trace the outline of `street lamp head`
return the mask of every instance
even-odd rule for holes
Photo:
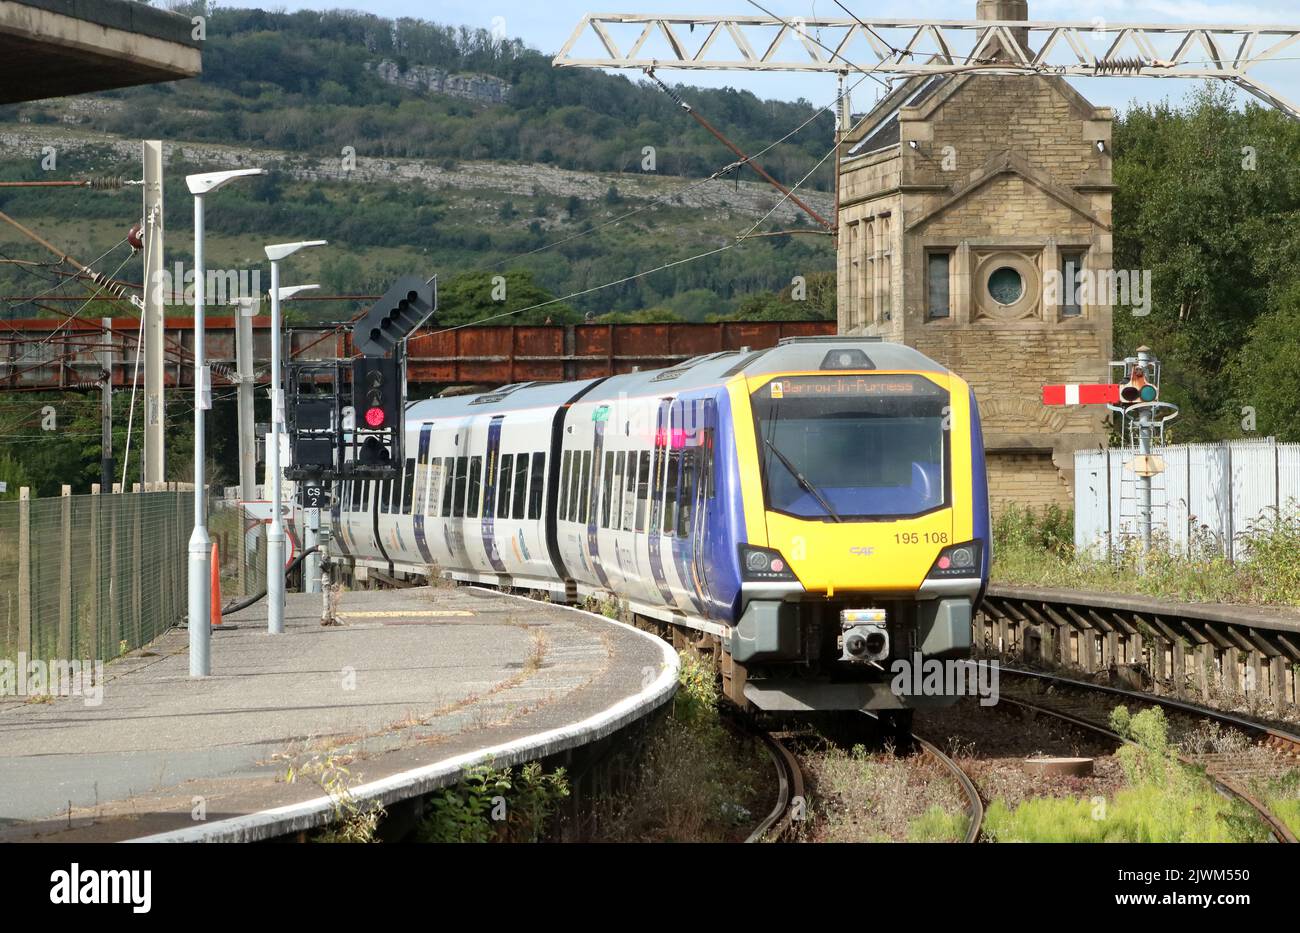
[[[327,245],[327,240],[314,240],[268,245],[264,248],[267,258],[273,262],[279,261],[304,248]]]
[[[281,287],[278,291],[278,296],[281,302],[287,300],[297,294],[305,291],[314,290],[320,288],[319,284],[305,284],[301,285]]]
[[[186,183],[190,192],[198,197],[216,190],[231,180],[241,177],[267,174],[265,169],[255,168],[196,174],[186,176]]]

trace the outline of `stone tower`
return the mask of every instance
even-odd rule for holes
[[[1060,77],[959,74],[913,77],[890,92],[844,140],[839,155],[838,323],[840,332],[876,335],[912,346],[964,376],[974,388],[982,412],[992,506],[1070,504],[1075,450],[1106,444],[1105,410],[1099,407],[1045,408],[1040,401],[1044,383],[1108,382],[1112,339],[1111,306],[1093,288],[1077,292],[1070,284],[1111,268],[1111,110],[1094,107]],[[1027,0],[979,0],[976,13],[983,20],[1028,20]]]

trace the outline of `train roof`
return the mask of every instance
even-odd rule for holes
[[[692,390],[722,383],[737,375],[754,376],[793,371],[814,371],[822,369],[895,370],[947,373],[947,369],[909,346],[868,337],[844,336],[790,337],[774,347],[751,351],[747,348],[702,355],[667,368],[622,374],[607,378],[590,398],[635,397]],[[413,420],[450,417],[534,408],[551,408],[563,405],[600,380],[591,379],[559,383],[537,382],[510,385],[479,394],[425,400],[408,405],[407,418]]]

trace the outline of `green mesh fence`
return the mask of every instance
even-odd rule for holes
[[[193,493],[186,491],[160,491],[0,501],[0,656],[16,660],[20,651],[29,659],[112,659],[146,644],[182,619],[186,611],[188,542],[193,526]],[[249,522],[239,505],[218,500],[210,505],[209,530],[219,547],[223,603],[265,587],[264,531],[260,523]]]

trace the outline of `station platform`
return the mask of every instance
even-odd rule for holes
[[[188,632],[172,629],[145,649],[106,666],[102,703],[91,706],[83,696],[0,704],[0,841],[256,841],[309,830],[326,823],[335,803],[315,775],[341,762],[353,800],[377,800],[385,806],[456,782],[468,767],[489,758],[499,767],[537,759],[596,741],[650,713],[670,699],[677,684],[678,660],[670,646],[645,632],[588,612],[468,586],[344,592],[337,607],[339,626],[322,626],[319,594],[288,594],[284,635],[267,634],[265,601],[227,618],[212,634],[212,677],[192,680],[188,674]]]

